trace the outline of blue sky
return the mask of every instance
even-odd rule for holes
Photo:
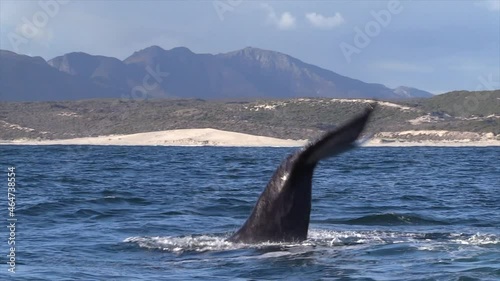
[[[391,87],[406,85],[437,93],[458,89],[473,90],[500,89],[500,0],[478,1],[469,0],[455,1],[270,1],[223,0],[215,1],[66,1],[47,0],[36,1],[0,0],[0,48],[47,59],[73,51],[82,51],[90,54],[111,56],[123,59],[136,51],[155,44],[167,49],[183,45],[198,53],[222,53],[250,46],[282,52],[307,62],[365,82],[381,83]]]

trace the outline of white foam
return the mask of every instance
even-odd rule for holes
[[[456,239],[452,240],[455,242],[459,244],[470,245],[500,245],[500,237],[497,236],[492,234],[483,234],[477,233],[469,237],[463,237]]]
[[[272,253],[273,257],[303,252],[315,247],[355,246],[360,245],[372,245],[406,243],[412,244],[419,250],[430,251],[449,246],[453,244],[476,245],[500,244],[500,237],[492,234],[477,234],[473,235],[455,234],[445,234],[443,238],[427,238],[425,233],[412,233],[381,231],[345,231],[323,230],[310,230],[307,240],[299,243],[273,242],[268,242],[255,244],[235,243],[227,241],[228,235],[207,235],[176,237],[168,236],[162,237],[158,236],[154,237],[132,237],[126,238],[123,242],[137,244],[140,248],[155,249],[175,253],[180,253],[187,252],[224,251],[240,249],[259,249],[273,246],[277,246],[286,251],[278,251]]]
[[[198,252],[211,251],[217,251],[237,249],[237,244],[226,241],[226,237],[222,237],[202,235],[197,237],[192,236],[180,237],[169,237],[171,236],[163,237],[130,237],[125,239],[124,242],[131,243],[135,243],[139,245],[139,247],[151,249],[157,249],[172,252],[194,251]]]

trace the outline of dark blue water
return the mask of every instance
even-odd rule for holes
[[[1,280],[279,280],[500,280],[500,147],[482,148],[361,148],[324,162],[317,168],[314,179],[311,221],[308,240],[299,244],[272,243],[251,245],[229,243],[224,240],[243,223],[277,165],[292,148],[143,147],[36,146],[0,146],[2,199],[2,215],[5,226],[0,227]],[[17,187],[16,274],[7,272],[7,167],[15,165]]]

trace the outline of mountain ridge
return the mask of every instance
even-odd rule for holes
[[[305,62],[284,53],[251,47],[225,53],[213,54],[198,54],[185,47],[178,47],[168,50],[155,45],[135,52],[123,60],[112,57],[77,52],[73,52],[58,56],[46,62],[40,57],[30,57],[7,51],[0,52],[1,67],[2,74],[16,67],[17,60],[34,64],[45,64],[66,75],[54,75],[47,80],[38,82],[46,85],[45,92],[37,92],[37,98],[33,97],[34,93],[25,92],[20,95],[7,95],[9,91],[19,92],[22,77],[20,73],[8,76],[9,80],[0,78],[1,101],[69,100],[91,98],[124,98],[137,97],[138,92],[142,98],[181,98],[226,99],[285,98],[310,97],[397,99],[405,99],[419,97],[433,97],[430,93],[410,87],[402,87],[391,89],[381,84],[363,82]],[[67,86],[52,89],[48,86],[62,83]],[[78,94],[70,93],[76,89],[72,83],[78,84]],[[57,94],[57,90],[64,91]],[[31,73],[36,76],[41,74]]]

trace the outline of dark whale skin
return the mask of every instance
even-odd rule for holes
[[[287,157],[276,170],[257,202],[251,214],[242,227],[231,236],[228,241],[240,243],[285,242],[299,242],[307,239],[311,207],[311,197],[313,173],[318,161],[337,155],[354,147],[354,143],[358,138],[363,130],[375,106],[371,105],[365,112],[357,116],[338,128],[326,133],[320,138]]]

